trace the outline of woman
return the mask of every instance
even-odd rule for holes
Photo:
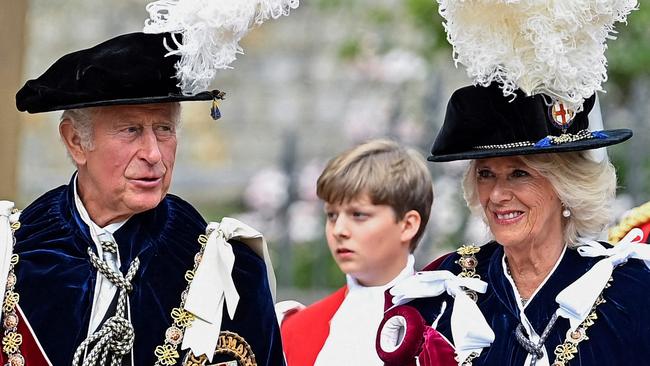
[[[422,362],[422,354],[435,353],[436,346],[429,343],[433,331],[455,344],[458,364],[518,366],[527,365],[632,365],[650,363],[650,270],[641,259],[650,265],[650,252],[647,247],[631,242],[634,238],[628,236],[614,248],[585,238],[596,238],[610,221],[609,207],[615,193],[616,177],[614,169],[608,161],[595,161],[588,150],[625,141],[633,134],[628,130],[589,131],[589,113],[593,106],[594,96],[584,102],[583,111],[574,115],[565,114],[563,104],[548,105],[549,97],[542,95],[527,97],[518,91],[515,99],[505,97],[498,86],[468,87],[458,90],[450,100],[444,124],[432,148],[431,161],[471,160],[463,181],[464,196],[471,210],[483,216],[495,240],[480,247],[465,247],[430,268],[438,271],[421,273],[397,285],[390,291],[396,304],[409,303],[388,311],[378,337],[378,352],[388,365],[409,364],[418,355],[421,366],[434,364]],[[435,274],[445,272],[485,281],[488,287],[478,291],[465,288],[465,292],[476,300],[476,304],[494,333],[493,340],[485,330],[461,332],[459,322],[478,321],[455,309],[459,292],[449,291],[441,295],[435,288],[450,278]],[[390,330],[398,328],[395,314],[408,314],[403,341]],[[427,324],[423,334],[420,324]]]

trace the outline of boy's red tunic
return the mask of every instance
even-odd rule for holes
[[[339,308],[345,297],[347,290],[347,286],[343,286],[334,293],[302,310],[286,316],[282,323],[281,328],[282,341],[284,346],[287,366],[304,366],[313,365],[329,334],[330,324],[331,319]],[[310,327],[304,327],[304,324],[310,324]]]

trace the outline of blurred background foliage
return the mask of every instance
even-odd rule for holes
[[[309,303],[346,281],[332,260],[324,238],[324,220],[321,204],[315,196],[315,181],[327,160],[353,145],[375,137],[388,137],[427,153],[442,120],[450,92],[469,83],[462,67],[455,68],[435,0],[308,0],[288,17],[270,22],[252,32],[242,43],[246,53],[218,78],[219,89],[229,91],[222,106],[223,118],[217,125],[205,118],[209,107],[198,103],[184,105],[184,124],[172,191],[194,203],[207,219],[218,220],[224,216],[235,216],[264,232],[270,245],[279,282],[279,299],[293,298]],[[616,216],[650,198],[650,169],[648,131],[650,124],[650,8],[643,6],[628,18],[628,24],[618,24],[617,40],[608,42],[609,80],[600,96],[606,128],[630,127],[636,136],[629,142],[607,150],[619,173],[619,197],[615,205]],[[91,45],[111,36],[141,29],[146,1],[114,0],[109,4],[95,0],[30,0],[24,79],[35,77],[63,53]],[[463,201],[459,182],[466,163],[429,164],[434,181],[435,200],[431,219],[416,255],[418,268],[462,243],[486,241],[488,232],[478,218],[470,217]],[[21,151],[18,201],[24,205],[55,184],[65,184],[72,170],[61,147],[53,143],[58,115],[24,115]]]

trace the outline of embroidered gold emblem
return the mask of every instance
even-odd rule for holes
[[[480,251],[480,247],[473,245],[463,245],[456,251],[461,257],[455,262],[463,269],[458,275],[458,277],[471,278],[475,278],[480,279],[480,275],[476,274],[476,268],[478,264],[478,261],[475,255],[477,253]],[[463,287],[465,292],[472,301],[477,302],[478,298],[477,292],[467,288]]]
[[[250,346],[245,339],[236,333],[228,331],[221,331],[218,340],[215,355],[220,354],[224,354],[232,356],[237,360],[240,366],[258,366],[255,357]],[[216,366],[221,366],[223,365],[228,366],[235,365],[230,361],[226,363],[222,362],[215,365]]]
[[[464,256],[470,256],[475,254],[479,252],[480,251],[480,247],[473,245],[463,245],[456,251],[459,255]]]
[[[193,281],[195,274],[194,270],[189,270],[185,272],[185,276],[184,277],[187,282],[189,282]]]
[[[170,366],[175,364],[180,356],[175,348],[168,344],[163,345],[156,346],[154,353],[157,358],[159,363],[163,365]]]
[[[556,366],[563,365],[575,357],[575,353],[577,353],[577,344],[573,343],[565,343],[558,346],[554,351],[556,359],[553,365]]]
[[[552,366],[566,366],[569,361],[573,359],[578,351],[578,346],[582,341],[590,339],[587,335],[587,329],[594,324],[598,318],[596,311],[597,306],[605,302],[602,291],[592,307],[591,311],[585,319],[575,331],[567,331],[566,337],[564,342],[556,347],[554,351],[555,356],[556,356]],[[608,282],[612,281],[611,276]]]
[[[188,312],[181,308],[173,308],[172,312],[171,313],[172,318],[174,321],[174,323],[180,327],[184,328],[191,324],[192,322],[195,318],[195,316],[189,312]]]
[[[11,291],[7,291],[5,298],[5,301],[3,307],[4,312],[9,312],[13,311],[13,310],[18,303],[20,298],[18,293]]]
[[[183,362],[183,366],[205,366],[207,361],[207,355],[203,354],[197,357],[192,353],[194,352],[188,351],[184,361]]]
[[[8,334],[2,338],[2,344],[4,352],[8,354],[12,354],[17,352],[19,348],[22,343],[22,335],[16,332],[8,333]]]

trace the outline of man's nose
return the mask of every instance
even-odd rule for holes
[[[152,165],[158,163],[162,157],[159,145],[159,141],[155,133],[152,128],[144,128],[141,137],[141,142],[140,157]]]

